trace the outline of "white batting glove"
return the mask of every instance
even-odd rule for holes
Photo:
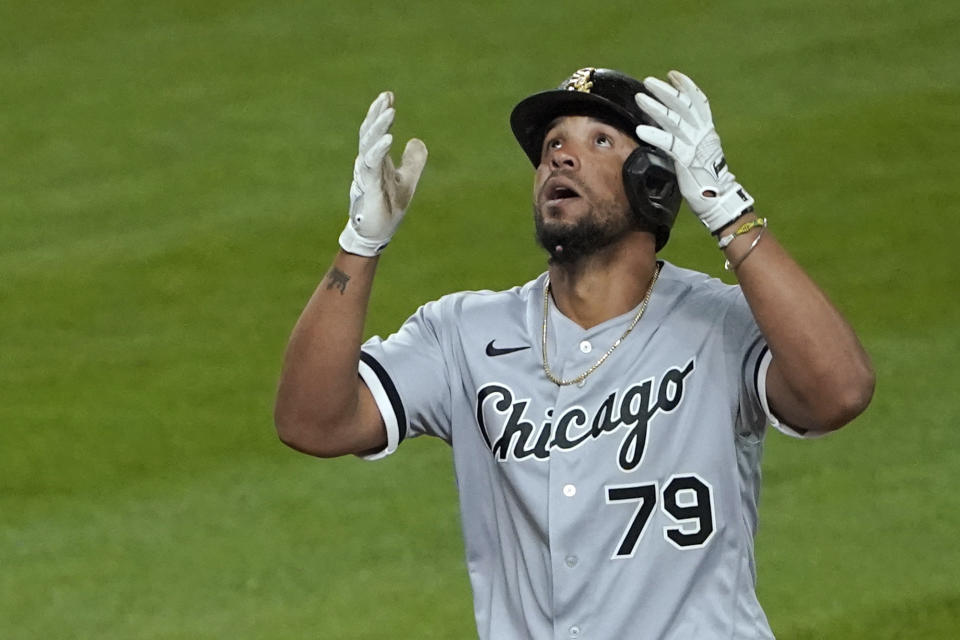
[[[353,180],[350,190],[349,220],[339,238],[340,248],[350,253],[370,257],[376,256],[386,247],[402,219],[414,193],[427,158],[427,150],[423,142],[415,138],[408,142],[402,155],[401,167],[395,168],[389,154],[393,138],[389,131],[395,116],[392,92],[383,92],[372,103],[359,131],[359,152],[354,164]]]
[[[690,207],[711,233],[717,233],[745,213],[751,211],[754,200],[735,179],[728,167],[713,122],[708,99],[690,78],[677,71],[669,71],[668,76],[672,86],[658,79],[649,77],[644,80],[644,85],[657,99],[638,92],[635,97],[637,105],[663,128],[641,125],[635,130],[641,140],[661,149],[673,158],[681,192]]]

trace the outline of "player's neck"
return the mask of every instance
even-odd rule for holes
[[[559,310],[567,317],[584,328],[590,328],[633,309],[644,299],[656,265],[655,253],[651,234],[631,234],[626,238],[598,254],[571,264],[551,264],[549,270],[553,300]]]

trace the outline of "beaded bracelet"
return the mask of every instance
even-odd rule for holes
[[[767,223],[767,218],[756,218],[756,219],[743,224],[732,233],[720,239],[718,243],[718,248],[722,250],[726,248],[735,238],[746,233],[752,229],[758,227],[766,227]]]

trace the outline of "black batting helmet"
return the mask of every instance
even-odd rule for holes
[[[672,160],[663,152],[638,139],[634,129],[639,125],[659,126],[637,106],[634,97],[637,92],[649,93],[639,81],[618,71],[608,69],[587,67],[576,71],[556,89],[535,94],[521,101],[511,113],[510,121],[513,132],[520,145],[535,167],[539,165],[544,138],[549,124],[558,117],[568,115],[583,115],[593,117],[614,126],[634,138],[640,145],[625,161],[622,172],[625,190],[632,208],[643,226],[654,233],[658,251],[666,244],[682,200]]]

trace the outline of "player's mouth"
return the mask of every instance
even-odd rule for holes
[[[580,198],[581,194],[576,185],[570,179],[563,177],[555,177],[548,180],[541,189],[541,202],[547,206],[559,206],[570,200]]]

